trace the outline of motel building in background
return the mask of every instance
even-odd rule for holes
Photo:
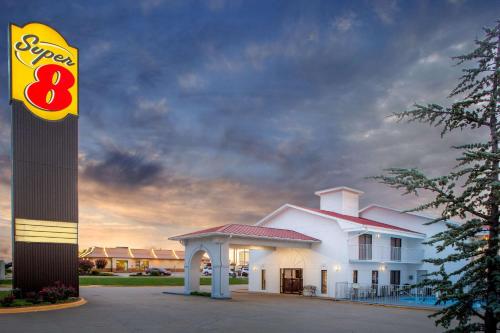
[[[320,200],[319,209],[289,204],[285,204],[253,225],[229,224],[169,238],[178,241],[185,247],[185,294],[199,290],[200,263],[207,254],[212,261],[212,298],[231,298],[228,277],[231,266],[230,252],[233,248],[249,250],[249,291],[268,293],[292,293],[301,294],[306,286],[316,286],[316,295],[341,299],[349,295],[367,293],[374,295],[385,295],[422,280],[426,274],[437,269],[434,265],[422,262],[424,258],[433,258],[448,255],[447,251],[438,254],[432,246],[421,244],[433,235],[445,229],[445,222],[424,225],[434,218],[372,204],[359,210],[359,198],[364,192],[346,187],[337,187],[315,192]],[[450,271],[464,264],[456,263],[445,268]]]
[[[105,259],[107,264],[104,270],[114,272],[140,272],[151,267],[168,269],[173,272],[178,272],[183,271],[184,261],[184,251],[156,249],[134,249],[127,247],[91,247],[80,252],[79,259],[87,259],[94,262],[99,259]]]
[[[88,259],[95,263],[99,259],[105,259],[108,265],[102,270],[113,272],[142,272],[148,268],[163,268],[175,272],[184,272],[184,251],[159,249],[135,249],[127,247],[94,247],[96,246],[82,250],[79,255],[79,259]],[[231,269],[236,270],[242,267],[248,266],[249,252],[248,248],[239,248],[233,247],[229,252],[230,263]],[[199,269],[201,270],[204,266],[211,265],[209,256],[205,254],[200,261]]]

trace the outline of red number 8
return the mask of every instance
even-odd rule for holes
[[[73,74],[67,69],[61,66],[54,64],[42,65],[36,69],[34,74],[36,81],[26,87],[25,94],[30,103],[39,108],[48,111],[59,111],[68,107],[72,101],[72,96],[69,90],[74,84],[75,80]]]

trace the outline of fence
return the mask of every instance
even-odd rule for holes
[[[374,303],[385,304],[397,304],[434,305],[436,298],[432,287],[427,287],[415,288],[409,285],[388,285],[366,284],[361,284],[342,282],[336,283],[335,298],[340,299],[354,301]]]

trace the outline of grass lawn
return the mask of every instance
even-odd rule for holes
[[[5,288],[11,288],[11,280],[0,280],[0,287]],[[4,291],[0,291],[0,298],[1,298],[5,295],[1,294]]]
[[[33,305],[32,303],[27,301],[23,299],[16,299],[12,305],[14,307],[30,306]],[[9,291],[0,291],[0,300],[7,296],[8,296],[12,293]],[[4,306],[0,305],[0,309],[1,308]]]
[[[80,277],[80,286],[91,285],[98,285],[121,286],[184,286],[184,278],[180,277],[96,277],[87,276],[83,277]],[[248,284],[248,278],[230,278],[229,280],[230,284]],[[203,277],[199,280],[201,285],[211,285],[211,277]]]
[[[184,286],[184,279],[181,277],[111,277],[86,276],[80,276],[80,286],[98,285],[109,286]],[[248,284],[248,278],[230,278],[229,282],[231,285]],[[200,283],[202,285],[211,285],[211,277],[202,277]],[[11,280],[0,280],[0,287],[11,287]]]

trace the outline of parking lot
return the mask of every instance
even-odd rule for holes
[[[372,332],[405,332],[440,332],[427,316],[430,312],[337,302],[329,300],[314,299],[297,296],[251,294],[241,291],[233,291],[233,300],[214,300],[205,297],[164,294],[163,291],[181,291],[179,287],[83,287],[80,294],[88,300],[87,304],[78,308],[57,311],[10,315],[0,315],[1,332],[72,332],[146,332],[157,331],[180,332]],[[242,288],[238,286],[232,286],[234,290]]]

